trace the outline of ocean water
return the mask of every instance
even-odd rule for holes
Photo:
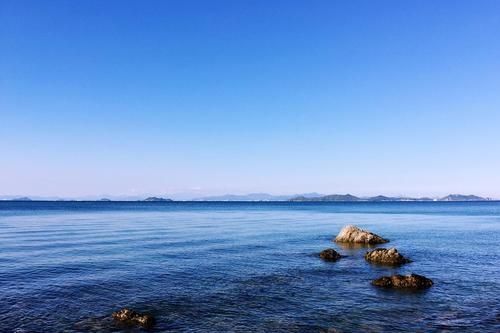
[[[464,203],[147,203],[83,202],[0,202],[0,332],[138,332],[142,329],[121,327],[109,317],[112,312],[125,306],[153,314],[157,321],[154,332],[500,332],[500,202]],[[355,224],[392,240],[384,246],[393,246],[414,261],[398,269],[370,265],[362,259],[367,248],[343,248],[330,241],[345,224]],[[426,291],[412,292],[378,289],[370,285],[371,280],[384,275],[412,272],[430,277],[436,284]],[[317,256],[319,251],[331,246],[346,256],[336,263],[323,262]]]

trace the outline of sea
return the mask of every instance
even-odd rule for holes
[[[125,326],[112,320],[111,313],[125,307],[153,315],[157,321],[151,332],[500,332],[500,202],[366,202],[340,203],[282,202],[20,202],[1,201],[0,206],[0,332],[147,332],[142,328]],[[369,248],[341,246],[331,241],[342,227],[350,224],[369,230],[391,240],[379,247],[395,247],[413,262],[398,268],[372,265],[363,259]],[[372,280],[382,276],[410,273],[423,275],[433,280],[434,285],[425,291],[409,291],[382,289],[371,285]],[[345,256],[336,262],[323,262],[317,254],[330,246]]]

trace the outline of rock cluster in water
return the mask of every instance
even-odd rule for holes
[[[389,240],[383,238],[371,232],[364,230],[352,225],[348,225],[341,229],[341,230],[335,239],[335,242],[346,243],[355,243],[372,244],[376,244],[387,243]]]
[[[433,286],[433,281],[423,276],[417,274],[403,275],[396,274],[391,276],[385,276],[372,281],[372,285],[380,287],[404,289],[424,289]],[[341,230],[333,241],[343,244],[356,244],[360,246],[369,246],[375,244],[380,244],[390,242],[384,238],[371,232],[352,225],[346,225]],[[396,248],[378,248],[366,253],[364,257],[367,262],[385,265],[398,266],[412,261],[399,253]],[[341,258],[341,255],[333,249],[329,248],[324,250],[319,254],[321,258],[328,261],[335,261]]]
[[[370,251],[365,254],[365,258],[368,262],[385,265],[389,265],[396,266],[411,262],[410,260],[401,255],[395,248],[386,249],[384,248],[377,248],[377,249]]]
[[[338,252],[331,248],[329,248],[320,252],[319,257],[320,255],[320,258],[326,261],[336,261],[340,259],[341,257],[341,256]]]
[[[125,308],[113,313],[112,312],[112,317],[116,320],[125,324],[132,325],[141,326],[145,328],[150,328],[154,325],[155,321],[154,317],[150,315],[146,314],[142,314],[127,308]]]
[[[430,287],[434,284],[432,280],[418,274],[402,275],[397,274],[390,276],[384,276],[372,281],[372,285],[386,288],[409,289],[425,289]],[[386,243],[390,241],[371,232],[352,225],[344,226],[335,238],[335,242],[357,244],[365,244],[365,245]],[[389,265],[401,265],[412,261],[403,256],[394,248],[384,249],[386,248],[378,248],[365,253],[365,258],[368,262]],[[112,313],[112,317],[119,322],[129,325],[140,326],[147,329],[151,328],[154,324],[155,320],[153,316],[146,314],[142,314],[128,308],[124,308],[116,312]],[[337,251],[331,248],[328,248],[320,252],[319,257],[326,261],[337,261],[342,257]]]
[[[432,280],[420,275],[415,274],[405,275],[398,275],[386,276],[382,277],[372,281],[373,285],[386,288],[413,289],[425,289],[430,287],[434,284]]]

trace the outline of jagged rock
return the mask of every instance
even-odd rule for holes
[[[380,264],[387,265],[391,265],[395,266],[400,265],[407,263],[411,261],[403,256],[394,248],[387,249],[383,248],[377,248],[377,249],[370,251],[365,254],[365,259],[370,262]]]
[[[433,281],[423,276],[415,274],[408,275],[395,275],[382,277],[372,281],[372,285],[380,287],[390,288],[407,289],[423,289],[431,287],[433,285]]]
[[[336,261],[340,259],[341,257],[341,255],[336,251],[333,249],[329,248],[320,252],[319,257],[326,261]]]
[[[151,328],[154,324],[155,321],[153,316],[146,314],[142,314],[130,309],[125,308],[113,313],[112,316],[115,320],[131,325],[137,325],[141,326],[145,328]]]
[[[389,241],[371,232],[364,230],[352,225],[347,225],[341,230],[335,239],[335,242],[354,243],[372,244],[376,244],[385,243]]]

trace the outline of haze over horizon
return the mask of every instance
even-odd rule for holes
[[[0,2],[0,195],[59,197],[179,195],[196,197],[234,193],[298,194],[307,192],[402,196],[442,196],[454,193],[500,198],[500,38],[500,1],[356,1],[342,2],[320,1],[168,1],[137,2],[133,1],[4,1]]]
[[[5,200],[20,200],[24,201],[29,200],[40,200],[57,201],[62,200],[93,201],[111,200],[112,201],[142,201],[146,199],[153,199],[157,200],[170,199],[177,201],[287,201],[291,199],[306,198],[316,198],[320,199],[329,196],[352,196],[362,199],[368,199],[381,197],[388,197],[392,199],[407,199],[411,200],[420,199],[426,200],[430,199],[439,200],[452,196],[469,196],[478,197],[481,199],[499,201],[497,197],[480,196],[470,193],[451,193],[444,195],[436,195],[424,196],[426,195],[410,196],[401,194],[393,195],[387,195],[382,193],[367,195],[360,195],[349,193],[319,193],[315,192],[303,193],[268,193],[264,192],[252,193],[236,193],[210,194],[205,195],[186,192],[184,193],[155,194],[117,195],[88,195],[72,197],[56,196],[41,196],[19,195],[0,195],[0,201]],[[452,201],[462,200],[469,201],[475,201],[460,198]],[[350,201],[349,199],[336,199],[339,201],[345,200]]]

